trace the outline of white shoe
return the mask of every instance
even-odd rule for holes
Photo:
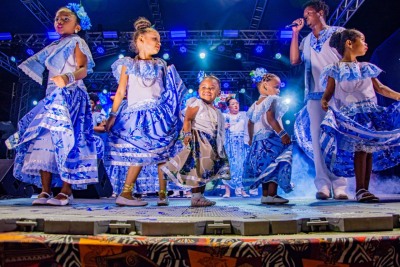
[[[144,206],[148,205],[148,202],[144,201],[139,198],[128,199],[123,197],[120,195],[119,195],[116,200],[116,204],[122,206]]]
[[[47,205],[47,201],[53,197],[53,195],[46,192],[41,192],[38,196],[32,203],[32,205]],[[41,196],[43,197],[40,197]]]
[[[249,191],[249,194],[252,196],[258,196],[258,188],[254,189],[250,189]]]
[[[289,202],[289,200],[281,197],[277,195],[273,196],[262,196],[261,201],[262,204],[284,204]]]
[[[60,193],[56,196],[60,195],[66,197],[65,199],[58,199],[54,198],[54,197],[47,200],[47,204],[49,205],[60,206],[64,206],[69,204],[73,204],[72,203],[73,198],[72,193],[69,197],[68,195],[63,193]]]

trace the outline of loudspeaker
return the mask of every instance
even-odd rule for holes
[[[19,197],[30,198],[32,195],[34,190],[32,186],[22,182],[14,178],[13,173],[14,159],[0,159],[0,196],[11,197]]]
[[[107,173],[105,169],[104,164],[102,160],[98,160],[97,164],[98,168],[98,178],[99,182],[95,184],[92,184],[88,185],[86,190],[73,190],[73,194],[74,198],[80,198],[89,199],[105,197],[111,197],[113,190],[112,186]]]

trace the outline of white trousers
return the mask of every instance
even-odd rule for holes
[[[324,159],[322,155],[320,143],[320,136],[321,132],[320,125],[323,120],[326,113],[322,108],[319,100],[307,100],[307,110],[309,114],[310,120],[310,128],[314,160],[314,163],[316,174],[314,181],[316,187],[319,192],[323,192],[329,194],[332,187],[335,195],[337,195],[345,192],[347,184],[347,180],[344,178],[339,178],[329,172],[325,164]]]

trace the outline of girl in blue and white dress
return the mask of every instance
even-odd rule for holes
[[[14,176],[21,181],[41,187],[42,191],[33,202],[34,205],[68,205],[72,199],[71,184],[75,189],[84,188],[87,184],[97,182],[97,159],[93,133],[92,115],[87,92],[82,80],[95,66],[88,46],[76,33],[82,29],[86,30],[90,28],[90,21],[81,5],[75,4],[68,4],[67,6],[59,9],[56,14],[54,24],[55,29],[62,37],[19,65],[19,67],[30,77],[42,85],[44,68],[49,69],[49,77],[45,98],[18,122],[19,131],[7,140],[8,147],[17,149],[14,168]],[[51,186],[62,186],[61,191],[56,197],[52,198]]]
[[[257,81],[257,87],[260,94],[259,98],[250,108],[247,113],[249,120],[249,142],[251,146],[244,165],[245,169],[243,183],[253,189],[257,188],[262,183],[262,193],[261,204],[283,204],[289,202],[287,199],[283,198],[277,194],[278,185],[287,193],[292,191],[291,176],[292,148],[291,139],[284,129],[282,123],[282,117],[288,109],[288,107],[279,96],[281,82],[278,76],[271,73],[267,73]]]
[[[140,18],[134,23],[135,31],[133,37],[132,44],[138,53],[135,58],[126,57],[118,60],[112,65],[113,73],[119,83],[106,128],[109,133],[109,141],[107,145],[105,159],[106,165],[110,165],[109,174],[114,175],[117,180],[122,172],[126,173],[126,177],[121,194],[116,199],[117,205],[143,206],[149,203],[132,196],[133,187],[143,166],[154,164],[160,164],[166,161],[169,157],[182,125],[179,119],[180,103],[186,88],[173,65],[167,67],[165,61],[152,57],[159,52],[161,44],[159,33],[151,27],[151,23],[146,18]],[[168,199],[166,191],[166,183],[159,169],[158,174],[160,187],[158,205],[163,206],[168,205]],[[127,102],[121,107],[121,103],[126,94]]]
[[[229,113],[223,113],[225,120],[225,148],[229,160],[231,180],[222,180],[225,187],[225,191],[224,198],[229,198],[231,194],[231,189],[235,190],[235,196],[250,197],[245,191],[242,183],[244,162],[249,149],[248,143],[249,139],[247,126],[248,122],[248,119],[245,112],[239,110],[239,102],[233,97],[229,97],[225,100],[229,110]]]
[[[357,62],[357,57],[365,55],[368,48],[363,34],[357,30],[351,29],[332,35],[330,46],[335,47],[343,57],[341,61],[324,67],[321,77],[321,84],[326,87],[321,103],[324,110],[328,111],[321,125],[322,132],[321,137],[321,149],[328,167],[335,175],[343,177],[356,177],[356,199],[360,202],[378,202],[378,198],[368,191],[371,170],[381,170],[392,167],[400,163],[400,102],[395,103],[388,107],[377,106],[376,92],[382,95],[400,101],[400,93],[394,91],[381,83],[376,77],[382,72],[377,66],[366,62]]]

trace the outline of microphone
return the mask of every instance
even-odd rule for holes
[[[291,28],[299,25],[296,23],[292,23],[290,24],[285,26],[286,29]]]

